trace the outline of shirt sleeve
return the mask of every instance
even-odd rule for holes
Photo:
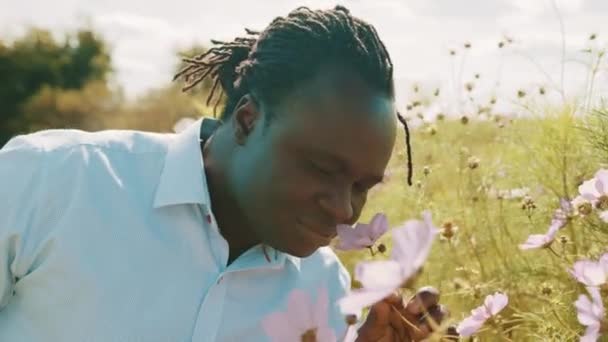
[[[42,190],[44,169],[43,160],[45,155],[43,149],[36,146],[35,140],[27,136],[17,136],[9,141],[0,151],[0,311],[8,304],[12,296],[15,282],[25,272],[17,266],[22,253],[26,238],[30,239],[27,233],[38,220],[37,215],[39,210],[40,195]]]

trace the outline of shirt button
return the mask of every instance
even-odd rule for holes
[[[220,276],[217,281],[217,284],[220,284],[223,279],[223,276]]]

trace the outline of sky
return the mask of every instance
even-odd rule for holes
[[[449,101],[462,94],[463,83],[475,82],[473,95],[479,98],[497,95],[510,101],[520,88],[530,92],[545,86],[550,96],[557,96],[562,83],[562,46],[565,42],[564,86],[567,96],[576,95],[585,89],[586,68],[581,64],[590,57],[580,51],[592,44],[597,48],[606,47],[608,28],[604,21],[608,16],[608,0],[344,0],[340,2],[319,0],[223,0],[219,1],[197,0],[152,1],[148,0],[58,0],[51,1],[31,0],[0,0],[0,37],[16,37],[28,26],[47,28],[59,33],[89,24],[99,31],[110,46],[117,79],[129,96],[136,97],[155,87],[160,87],[170,82],[176,61],[176,51],[197,44],[208,44],[210,39],[227,40],[244,33],[244,27],[261,30],[276,16],[283,16],[296,7],[330,8],[337,4],[347,6],[353,14],[373,24],[387,47],[394,63],[398,100],[404,103],[414,98],[413,85],[417,84],[422,92],[430,92],[438,86]],[[498,49],[498,42],[506,36],[514,40],[508,48]],[[608,83],[608,76],[600,74],[597,82],[600,93]],[[599,37],[592,42],[587,39],[593,32]],[[471,43],[471,49],[463,49],[464,42]],[[560,18],[565,29],[562,41]],[[450,49],[455,50],[456,56],[450,56]]]

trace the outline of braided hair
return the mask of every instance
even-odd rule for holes
[[[212,40],[214,47],[199,55],[189,58],[184,58],[185,66],[175,75],[174,80],[183,79],[185,84],[182,90],[186,91],[194,87],[206,78],[211,78],[213,85],[207,97],[207,106],[214,102],[214,114],[223,96],[227,97],[220,119],[228,119],[241,99],[245,94],[252,94],[263,103],[271,107],[291,92],[301,83],[313,77],[320,68],[331,63],[345,66],[361,77],[373,89],[394,99],[393,65],[387,50],[373,26],[358,18],[351,16],[350,11],[341,5],[329,10],[312,10],[306,7],[299,7],[284,17],[276,17],[262,33],[246,29],[247,37],[238,37],[229,42]],[[408,185],[412,184],[412,161],[409,130],[405,118],[397,111],[398,119],[405,131],[405,140],[407,152]]]

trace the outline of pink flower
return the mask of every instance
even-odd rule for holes
[[[469,337],[478,331],[488,319],[497,315],[508,303],[508,298],[505,294],[496,292],[498,293],[493,294],[486,297],[483,305],[476,308],[471,311],[471,315],[463,320],[457,327],[457,331],[461,337]]]
[[[372,247],[375,243],[388,229],[388,222],[386,217],[383,213],[379,213],[374,216],[369,224],[361,223],[355,224],[354,228],[344,224],[338,225],[337,230],[339,238],[339,241],[336,248],[340,250],[354,250]]]
[[[593,178],[584,182],[578,188],[580,196],[574,200],[578,203],[582,203],[585,201],[591,202],[592,206],[600,210],[599,216],[604,222],[608,222],[608,170],[604,169],[600,169],[596,173]]]
[[[586,327],[585,335],[581,337],[580,342],[589,342],[596,341],[599,337],[601,332],[606,329],[605,311],[599,291],[598,287],[587,287],[591,299],[585,295],[580,295],[575,304],[577,311],[577,317],[579,322]]]
[[[336,338],[334,331],[329,326],[328,311],[329,309],[327,289],[322,289],[319,291],[316,303],[312,303],[308,294],[304,290],[296,289],[289,294],[287,305],[287,310],[284,312],[275,312],[265,317],[262,321],[262,325],[265,332],[273,342],[296,341],[335,342]]]
[[[574,263],[573,268],[569,272],[575,279],[586,286],[595,287],[605,284],[608,280],[608,253],[604,253],[598,261],[586,260],[581,260]]]
[[[590,202],[594,205],[597,205],[602,196],[608,196],[608,170],[604,169],[599,169],[596,173],[593,178],[584,182],[578,187],[579,193],[582,197]]]
[[[565,221],[553,219],[551,224],[546,234],[531,234],[528,238],[524,243],[519,245],[520,250],[525,250],[541,248],[545,248],[549,247],[554,240],[557,233],[565,224]]]
[[[415,220],[409,220],[401,227],[392,230],[393,244],[391,260],[363,262],[356,265],[354,278],[362,284],[362,288],[353,291],[338,302],[344,314],[359,314],[362,309],[383,299],[392,293],[415,274],[424,263],[429,253],[435,237],[439,231],[432,223],[430,211],[424,211],[423,216],[423,221]]]

